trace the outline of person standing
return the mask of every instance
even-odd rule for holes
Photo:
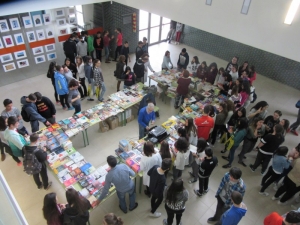
[[[131,62],[129,54],[129,45],[128,41],[125,41],[123,46],[122,47],[120,54],[120,55],[124,55],[125,57],[125,63],[127,67],[128,59],[130,63]]]
[[[189,152],[188,150],[189,148],[189,144],[186,138],[185,137],[182,137],[178,138],[174,145],[174,149],[172,149],[173,157],[174,155],[175,159],[173,169],[173,180],[178,180],[176,179],[182,176],[182,171],[183,171],[186,164],[186,160],[187,160],[189,156]]]
[[[175,103],[174,108],[177,109],[179,108],[184,101],[184,100],[187,95],[189,91],[189,86],[191,82],[190,75],[189,77],[189,72],[186,70],[184,70],[182,74],[177,81],[178,87],[177,85],[176,94]]]
[[[287,132],[290,132],[297,136],[298,136],[298,132],[296,131],[300,124],[300,109],[299,107],[298,112],[296,123],[295,121],[290,127]]]
[[[280,117],[282,116],[282,112],[279,110],[275,110],[274,114],[266,117],[264,121],[265,126],[266,130],[266,134],[269,133],[273,133],[273,129],[275,125],[280,123]]]
[[[143,60],[141,58],[137,60],[134,65],[133,70],[136,77],[136,81],[139,82],[144,83],[144,78],[145,68]]]
[[[101,68],[100,69],[101,64],[100,60],[96,59],[95,59],[93,63],[93,69],[95,82],[95,86],[97,86],[100,91],[101,88],[101,93],[98,93],[98,100],[102,102],[103,100],[104,102],[104,94],[106,90],[105,83],[104,85],[104,80]]]
[[[148,67],[149,69],[152,73],[156,73],[155,72],[152,67],[149,60],[149,55],[148,53],[144,53],[141,57],[143,62],[144,62],[144,67],[145,71],[144,72],[144,82],[147,82],[148,74]]]
[[[29,119],[32,131],[33,132],[35,132],[39,130],[39,121],[43,123],[44,123],[45,126],[49,126],[52,124],[43,117],[38,113],[36,104],[37,97],[33,94],[29,94],[26,98],[26,96],[23,96],[21,99],[21,104],[23,104],[22,110],[24,110],[27,115],[28,119]]]
[[[110,63],[109,56],[110,51],[109,47],[111,39],[115,38],[114,37],[113,34],[110,39],[109,34],[110,33],[106,30],[104,33],[103,41],[103,45],[105,50],[105,56],[106,60],[105,63]]]
[[[183,48],[180,54],[179,53],[178,63],[177,61],[178,70],[185,69],[187,69],[187,65],[189,64],[189,56],[187,52],[186,53],[186,48]]]
[[[119,54],[120,56],[120,52],[122,47],[123,40],[123,36],[121,32],[121,29],[120,28],[116,28],[115,31],[117,33],[116,44],[117,46],[115,52],[115,59],[112,61],[117,61],[117,58]]]
[[[83,59],[84,61],[87,55],[87,44],[84,40],[82,36],[79,36],[79,42],[77,44],[77,53],[79,57],[80,55]]]
[[[238,57],[236,56],[234,56],[231,61],[231,62],[228,63],[226,67],[225,71],[229,73],[234,65],[236,66],[237,69],[238,67],[237,61],[238,63]]]
[[[27,130],[23,124],[23,120],[20,112],[17,108],[13,106],[13,104],[12,100],[8,99],[5,99],[3,102],[3,104],[5,108],[1,113],[1,117],[2,116],[6,118],[13,116],[17,118],[18,120],[18,125],[17,129],[18,133],[19,133],[24,136],[24,135],[28,135],[28,131]]]
[[[238,191],[243,197],[246,189],[246,187],[241,177],[242,176],[242,172],[239,168],[235,167],[232,167],[229,172],[228,171],[222,179],[216,194],[215,196],[217,199],[217,205],[215,215],[207,220],[208,223],[213,223],[219,221],[222,215],[231,205],[232,204],[231,199],[231,195],[233,191]]]
[[[139,131],[139,139],[141,139],[145,137],[146,133],[150,128],[150,125],[153,125],[155,121],[156,117],[155,118],[154,105],[153,103],[148,103],[148,105],[144,107],[140,110],[138,115]]]
[[[143,53],[148,53],[148,45],[147,38],[145,37],[143,37],[143,42],[142,49]]]
[[[88,93],[88,101],[94,101],[94,99],[89,96],[94,95],[95,95],[95,87],[94,76],[92,66],[93,68],[92,58],[89,56],[87,56],[86,59],[84,66],[85,76],[87,78],[89,87],[88,86],[88,90],[90,90],[90,93]],[[81,88],[80,87],[79,91],[81,96],[84,95],[80,92]],[[92,93],[93,91],[93,95],[92,94]]]
[[[63,218],[62,211],[65,207],[65,204],[59,204],[58,201],[56,193],[52,192],[50,193],[49,193],[44,196],[43,207],[42,209],[44,218],[47,222],[47,224],[56,225],[62,225],[63,223]]]
[[[117,92],[120,91],[120,86],[122,81],[124,81],[123,74],[125,71],[126,66],[125,57],[124,55],[121,55],[120,54],[119,59],[116,65],[116,69],[114,73],[116,74],[114,74],[117,80]]]
[[[267,216],[265,217],[264,222],[263,224],[266,225],[290,225],[299,224],[300,222],[300,212],[295,210],[293,210],[282,216],[277,213],[278,212],[273,212]]]
[[[87,96],[87,90],[85,82],[85,75],[84,64],[83,60],[81,56],[77,56],[76,59],[76,66],[78,73],[79,81],[81,85],[80,88],[80,90],[82,86],[83,88],[83,92],[84,92],[83,94],[85,95],[81,96],[82,100]]]
[[[209,138],[209,135],[211,131],[214,127],[214,120],[213,118],[209,116],[210,110],[210,105],[206,105],[204,108],[202,116],[200,117],[195,118],[194,123],[195,126],[197,130],[197,134],[198,138],[203,138],[206,140],[210,139]]]
[[[143,48],[142,50],[143,44],[143,42],[141,41],[139,41],[137,46],[136,49],[135,53],[136,57],[136,61],[137,63],[138,59],[140,59],[143,54]]]
[[[75,58],[77,54],[77,50],[75,40],[75,35],[73,34],[71,34],[69,39],[63,43],[63,48],[66,58],[69,58],[72,63],[76,62],[75,61]]]
[[[99,31],[94,39],[94,41],[93,45],[95,50],[96,50],[96,59],[100,59],[98,60],[102,61],[102,55],[103,43],[103,39],[101,35],[101,32]]]
[[[35,133],[34,133],[30,135],[30,144],[26,146],[25,144],[24,149],[24,160],[25,172],[26,170],[26,163],[27,159],[30,163],[30,157],[35,157],[31,155],[35,155],[35,156],[40,164],[41,167],[40,172],[33,174],[33,178],[38,189],[42,189],[43,187],[46,191],[47,190],[51,187],[52,183],[48,181],[47,168],[46,163],[47,157],[46,148],[42,149],[38,148],[37,144],[38,138],[39,140],[39,135]],[[41,175],[42,181],[41,183],[40,177]],[[34,170],[38,171],[37,167]],[[30,164],[27,165],[30,166]]]
[[[94,45],[93,47],[94,40],[94,36],[88,34],[88,31],[85,31],[85,36],[87,44],[87,47],[88,55],[92,57],[93,61],[94,59]]]
[[[151,202],[151,212],[149,215],[152,217],[160,217],[161,213],[156,211],[160,205],[163,200],[163,194],[165,186],[166,181],[165,172],[169,170],[171,166],[172,162],[171,158],[164,158],[166,159],[162,160],[161,166],[155,165],[149,170],[147,174],[150,178],[149,190],[152,195]]]
[[[75,62],[70,62],[72,61],[68,58],[65,59],[65,64],[63,65],[66,65],[71,72],[74,79],[77,79],[77,70]]]
[[[100,196],[96,202],[96,204],[98,204],[105,198],[112,183],[113,183],[116,189],[117,195],[119,199],[119,208],[125,213],[127,213],[127,208],[125,200],[125,196],[127,192],[129,195],[129,211],[132,211],[138,207],[138,203],[134,201],[136,200],[135,187],[133,180],[130,178],[135,176],[135,173],[124,164],[117,164],[117,159],[113,156],[111,155],[107,157],[107,162],[111,169],[106,176],[105,180],[105,184],[102,192]]]
[[[51,79],[52,84],[54,88],[54,95],[56,102],[56,104],[60,104],[60,103],[56,89],[55,84],[55,80],[54,78],[56,63],[57,62],[53,61],[51,62],[50,62],[48,71],[47,72],[47,77]]]
[[[43,95],[39,92],[35,92],[34,95],[35,95],[37,99],[35,105],[36,103],[37,110],[39,114],[52,124],[56,123],[55,122],[56,110],[54,105],[50,99],[45,96],[41,96]]]
[[[128,66],[127,66],[123,74],[124,80],[124,88],[128,88],[136,83],[134,74],[135,73],[131,72],[131,68]]]
[[[183,24],[179,22],[177,22],[176,27],[176,40],[175,44],[179,44],[181,36],[183,29]]]
[[[68,101],[72,105],[75,110],[74,114],[81,112],[81,104],[80,99],[81,97],[78,91],[79,83],[75,80],[73,78],[68,85],[69,88]]]
[[[170,29],[167,35],[166,41],[168,41],[168,43],[171,43],[171,41],[175,32],[175,30],[172,25],[171,25]]]

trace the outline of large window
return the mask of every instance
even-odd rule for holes
[[[83,13],[82,9],[82,5],[76,5],[75,7],[76,11],[75,9],[76,12],[77,22],[78,25],[84,27],[85,24],[84,23]]]
[[[151,44],[157,43],[166,39],[168,33],[170,29],[170,24],[171,20],[167,18],[141,10],[140,9],[139,16],[139,40],[143,41],[142,40],[144,36],[148,39],[148,43]]]

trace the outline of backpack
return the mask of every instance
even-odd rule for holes
[[[37,174],[41,172],[42,166],[41,161],[40,163],[35,155],[36,152],[40,150],[37,147],[32,153],[28,153],[25,148],[26,147],[23,147],[24,155],[23,166],[24,164],[24,171],[29,175]]]
[[[26,122],[30,122],[30,119],[25,109],[30,106],[28,105],[23,105],[21,111],[21,115],[24,121]]]
[[[255,89],[254,91],[249,94],[252,94],[253,98],[251,102],[252,103],[254,103],[255,102],[257,98],[257,94],[255,93]]]

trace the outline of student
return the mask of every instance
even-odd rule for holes
[[[191,71],[193,75],[193,77],[196,77],[196,73],[198,68],[200,65],[200,64],[199,60],[197,56],[194,56],[192,59],[190,69],[191,67]]]
[[[238,59],[238,57],[236,56],[234,56],[231,61],[231,62],[228,63],[226,67],[225,71],[229,73],[234,65],[236,65],[236,68],[238,68],[238,63],[237,65]]]
[[[198,196],[200,197],[208,192],[209,190],[208,186],[209,182],[209,178],[216,165],[218,164],[218,160],[217,157],[213,156],[213,152],[211,148],[207,147],[205,149],[205,157],[201,158],[199,161],[199,168],[198,172],[199,182],[199,188],[198,190],[194,189],[194,193]]]
[[[284,131],[283,132],[283,136],[285,136],[288,131],[289,126],[290,124],[289,120],[285,119],[281,119],[283,120],[280,120],[279,124],[283,126]]]
[[[224,176],[222,179],[216,194],[215,197],[217,198],[217,202],[216,211],[213,217],[210,217],[206,222],[211,223],[219,221],[224,211],[230,207],[232,203],[231,198],[232,192],[235,191],[239,192],[242,196],[244,196],[246,188],[246,187],[241,177],[242,177],[242,172],[239,168],[235,167],[232,167]]]
[[[297,136],[298,136],[298,132],[296,131],[300,124],[300,108],[299,108],[296,122],[293,123],[290,127],[287,132],[290,132]]]
[[[124,224],[123,220],[119,217],[118,217],[113,213],[109,213],[105,215],[103,221],[103,225],[124,225]]]
[[[56,102],[56,104],[60,104],[58,96],[55,85],[55,81],[54,76],[56,68],[54,67],[56,67],[56,63],[57,62],[54,61],[50,62],[48,71],[47,72],[47,77],[50,78],[54,89],[54,95]]]
[[[243,81],[242,85],[241,86],[241,93],[240,91],[241,98],[240,105],[243,106],[244,106],[245,103],[248,99],[250,95],[250,89],[249,82],[247,81]]]
[[[71,34],[69,39],[63,43],[63,50],[66,57],[67,58],[69,58],[74,64],[75,60],[75,56],[77,55],[77,50],[75,40],[75,35],[73,34]]]
[[[133,72],[131,72],[131,68],[128,66],[127,66],[123,74],[124,80],[124,89],[127,88],[128,88],[136,83],[135,78],[135,76]]]
[[[171,151],[170,150],[169,143],[167,141],[163,140],[160,145],[160,148],[159,153],[161,156],[162,160],[166,159],[168,158],[173,159],[173,155]],[[166,170],[164,174],[167,179],[167,175],[169,171],[170,170]]]
[[[72,105],[75,110],[74,114],[81,112],[81,103],[80,99],[81,99],[80,95],[78,91],[79,84],[75,79],[71,80],[68,86],[69,87],[68,102]]]
[[[87,30],[86,32],[85,30],[85,33],[84,33],[88,47],[87,46],[88,54],[88,55],[92,57],[93,61],[94,59],[94,49],[95,51],[94,47],[93,42],[94,44],[94,37],[93,35],[89,35]]]
[[[164,56],[162,66],[162,70],[169,70],[173,68],[173,65],[170,58],[170,52],[168,51],[166,51]]]
[[[17,118],[19,123],[17,124],[19,124],[17,129],[18,133],[19,133],[24,136],[24,135],[28,135],[28,131],[27,130],[23,124],[23,120],[20,112],[18,108],[14,107],[13,104],[12,100],[8,99],[5,99],[3,102],[3,104],[5,108],[1,113],[1,117],[2,116],[6,118],[13,116]]]
[[[147,38],[145,37],[143,37],[143,42],[142,49],[143,53],[148,53],[148,45]]]
[[[179,22],[177,22],[176,25],[176,40],[175,44],[179,44],[181,35],[183,28],[183,24]]]
[[[211,84],[214,84],[218,71],[217,65],[214,61],[213,63],[211,63],[207,70],[206,76],[205,77],[205,81]]]
[[[50,126],[51,124],[47,119],[43,117],[38,113],[37,108],[35,102],[36,104],[37,97],[33,94],[29,94],[26,98],[26,96],[23,96],[21,99],[21,104],[23,104],[23,109],[27,115],[27,116],[30,121],[32,132],[35,132],[39,130],[39,121],[45,124],[45,126]]]
[[[115,31],[117,33],[116,42],[117,47],[115,51],[115,57],[113,61],[117,61],[117,58],[119,54],[120,56],[121,47],[122,49],[123,39],[123,35],[120,28],[116,28]]]
[[[82,36],[80,34],[79,38],[79,41],[76,46],[77,46],[77,53],[79,57],[80,55],[83,59],[84,61],[87,55],[87,44],[84,40]]]
[[[220,220],[214,225],[238,225],[242,218],[246,214],[247,210],[247,209],[246,205],[241,201],[243,201],[243,197],[242,194],[236,191],[233,191],[231,195],[232,206],[225,212],[223,214]]]
[[[239,119],[244,118],[246,118],[246,111],[244,107],[242,107],[240,108],[234,112],[234,113],[229,120],[227,124],[228,124],[229,127],[231,127],[235,128],[238,124]]]
[[[186,50],[186,48],[183,48],[180,54],[179,55],[178,61],[177,64],[178,70],[187,69],[187,66],[189,62],[189,56]]]
[[[35,92],[34,95],[35,95],[37,99],[35,105],[36,103],[37,110],[39,114],[52,124],[56,123],[55,122],[56,110],[54,105],[50,99],[45,96],[41,96],[43,95],[39,92]]]
[[[160,205],[163,200],[163,194],[165,186],[166,181],[165,172],[169,170],[171,166],[172,162],[171,158],[164,158],[166,159],[162,160],[161,166],[157,165],[154,165],[147,173],[147,174],[150,178],[150,180],[149,189],[152,196],[151,201],[151,212],[149,215],[152,217],[160,217],[161,213],[156,211]]]
[[[156,73],[155,72],[152,67],[149,60],[149,55],[148,53],[144,53],[141,57],[144,63],[144,70],[145,68],[144,77],[144,82],[147,82],[148,74],[148,67],[149,69],[152,73]]]
[[[219,86],[217,87],[222,88],[225,82],[225,71],[223,67],[221,67],[220,69],[219,67],[218,73],[215,80],[214,85]]]
[[[248,117],[249,125],[255,117],[260,117],[264,119],[265,119],[266,116],[268,112],[267,109],[269,106],[267,102],[265,101],[261,101],[256,104],[256,105],[252,107],[249,113],[247,119]]]
[[[239,89],[237,85],[234,85],[231,91],[231,95],[229,99],[230,100],[233,102],[236,108],[240,108],[241,104],[241,101],[242,97],[240,93],[239,94]]]
[[[235,65],[234,64],[231,68],[231,71],[228,73],[231,75],[232,79],[233,83],[234,82],[239,78],[237,70],[237,66]]]
[[[129,45],[128,41],[125,41],[123,46],[122,46],[120,54],[124,56],[125,56],[125,63],[127,67],[128,59],[130,63],[131,61],[129,54]]]
[[[66,79],[62,74],[64,73],[64,69],[60,66],[56,66],[55,79],[55,83],[57,91],[58,95],[59,93],[60,102],[64,110],[73,110],[73,107],[70,107],[69,103],[68,102],[68,84]]]
[[[80,88],[82,87],[84,92],[83,94],[85,95],[81,96],[82,97],[82,101],[87,95],[87,90],[85,82],[85,75],[84,64],[83,59],[79,56],[77,56],[76,59],[76,66],[78,73],[79,81],[81,85]]]
[[[75,62],[70,62],[72,61],[68,58],[66,58],[64,64],[65,65],[68,67],[72,74],[74,79],[77,79],[77,70]],[[56,70],[57,72],[57,69]]]
[[[181,219],[182,215],[185,210],[185,204],[189,197],[189,192],[184,188],[182,179],[176,179],[178,180],[173,180],[172,184],[167,188],[164,190],[165,202],[165,207],[167,214],[167,219],[163,219],[163,225],[172,225],[173,223],[174,215],[176,215],[176,224],[181,224]]]
[[[262,179],[261,184],[261,188],[259,194],[266,196],[270,195],[268,194],[270,193],[265,192],[269,185],[276,181],[280,176],[283,172],[284,169],[288,169],[290,167],[291,161],[294,159],[291,157],[287,158],[286,156],[288,152],[288,148],[284,146],[280,146],[275,152],[273,156],[272,164],[269,168],[267,172]]]
[[[104,95],[106,91],[106,86],[105,88],[104,80],[101,67],[100,68],[101,64],[100,60],[96,59],[95,59],[93,63],[93,71],[95,82],[95,86],[100,89],[101,89],[101,93],[99,93],[98,97],[98,101],[103,102],[104,100]]]
[[[264,221],[264,225],[292,225],[299,224],[300,222],[300,212],[295,210],[291,210],[293,211],[288,212],[285,217],[284,217],[280,215],[276,212],[272,212],[272,213],[265,217]]]
[[[185,137],[181,137],[175,142],[174,147],[174,149],[172,149],[172,152],[175,158],[175,160],[173,168],[173,180],[175,180],[180,177],[182,176],[182,172],[184,169],[186,160],[189,156],[189,152],[187,152],[188,148],[189,148],[189,144]]]
[[[141,159],[140,166],[140,171],[143,171],[143,183],[146,187],[146,189],[144,192],[149,198],[151,197],[151,193],[149,188],[150,180],[150,176],[147,174],[150,169],[154,166],[157,165],[161,165],[162,160],[160,155],[159,153],[155,153],[154,146],[151,141],[146,141],[148,142],[145,142],[143,150],[143,155]]]
[[[171,43],[172,38],[175,32],[175,30],[173,26],[171,25],[170,29],[167,35],[166,41],[168,41],[168,43]]]
[[[95,50],[96,50],[96,59],[100,59],[98,60],[102,61],[102,55],[103,43],[103,39],[101,35],[101,33],[102,32],[98,31],[95,38],[94,39],[93,45]]]
[[[191,80],[189,76],[190,75],[188,71],[185,69],[184,68],[182,75],[177,81],[178,87],[177,85],[176,94],[175,103],[174,108],[177,109],[179,108],[184,101],[184,100],[187,95],[189,91],[189,86],[191,82]]]
[[[6,155],[5,152],[12,156],[14,160],[18,163],[19,162],[18,158],[14,156],[8,142],[4,136],[5,130],[8,129],[7,124],[7,118],[2,116],[0,116],[0,139],[1,157],[1,161],[4,161],[6,159]]]
[[[59,204],[57,201],[57,197],[56,193],[52,192],[45,195],[43,203],[43,207],[42,209],[44,218],[47,222],[47,225],[63,225],[63,219],[62,210],[66,209],[64,204]]]
[[[88,89],[90,89],[90,93],[88,93],[88,101],[94,101],[94,99],[89,96],[93,95],[92,96],[95,95],[95,86],[93,70],[92,68],[93,66],[92,58],[90,56],[86,56],[86,60],[84,65],[85,77],[87,78],[88,82]],[[80,92],[80,96],[83,96],[83,93],[81,93],[82,91]],[[80,91],[81,89],[81,88],[77,90]],[[93,91],[93,94],[92,93]]]
[[[265,126],[266,130],[266,134],[269,133],[273,133],[273,129],[275,125],[280,123],[280,117],[282,116],[282,112],[279,110],[275,110],[273,115],[267,116],[264,121]]]
[[[216,139],[218,131],[222,129],[224,125],[224,123],[227,117],[228,113],[227,109],[227,105],[224,103],[220,103],[219,110],[218,108],[219,113],[216,116],[216,118],[213,130],[211,134],[211,144],[213,148],[216,140]]]
[[[206,62],[207,61],[203,61],[199,67],[198,66],[197,73],[197,77],[203,81],[205,81],[205,77],[207,76],[208,68]]]
[[[200,117],[195,118],[194,123],[195,126],[197,130],[197,134],[198,138],[203,138],[206,140],[210,139],[209,138],[209,135],[211,131],[214,127],[214,123],[215,123],[213,118],[209,116],[210,108],[209,104],[208,106],[207,104],[204,108],[202,116]]]
[[[143,60],[140,57],[135,63],[133,69],[134,73],[136,77],[136,81],[139,82],[144,83],[144,78],[145,68]]]
[[[184,126],[186,130],[187,135],[189,139],[189,143],[195,146],[197,145],[198,138],[197,137],[196,129],[194,125],[194,121],[193,118],[189,117],[191,118],[186,119],[185,122]]]
[[[177,129],[177,133],[179,137],[181,137],[185,138],[189,145],[189,136],[188,136],[185,128],[184,127],[180,127]],[[189,147],[187,151],[186,152],[186,153],[188,156],[189,157],[185,158],[185,166],[190,166],[190,159],[193,159],[190,157],[191,153]]]
[[[256,73],[255,66],[253,65],[251,65],[249,69],[249,74],[248,78],[249,76],[249,81],[252,86],[253,83],[256,79]]]
[[[117,92],[121,91],[120,90],[120,86],[122,81],[124,81],[124,78],[122,77],[125,71],[126,67],[125,56],[120,54],[119,59],[116,65],[116,69],[114,73],[116,74],[114,74],[117,80]]]
[[[220,90],[221,88],[220,94],[222,94],[226,96],[228,96],[230,93],[230,89],[231,89],[233,84],[231,75],[228,73],[226,73],[224,79],[225,77],[225,81],[223,85],[224,86],[219,86]]]
[[[243,72],[245,72],[243,71],[249,72],[249,65],[248,61],[244,61],[243,65],[240,66],[238,70],[238,74],[240,78],[241,77]]]
[[[143,47],[143,42],[141,41],[139,41],[137,46],[136,49],[135,53],[136,57],[136,63],[138,59],[141,58],[142,54],[143,55],[142,45]]]
[[[104,31],[103,41],[103,45],[105,50],[105,63],[110,63],[109,56],[110,51],[109,47],[111,39],[115,38],[114,37],[114,35],[112,35],[110,39],[109,35],[109,31],[105,30],[107,31]]]

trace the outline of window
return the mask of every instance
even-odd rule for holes
[[[75,11],[77,19],[77,24],[82,27],[84,27],[85,23],[84,25],[84,21],[82,9],[82,5],[76,5],[75,7]]]

